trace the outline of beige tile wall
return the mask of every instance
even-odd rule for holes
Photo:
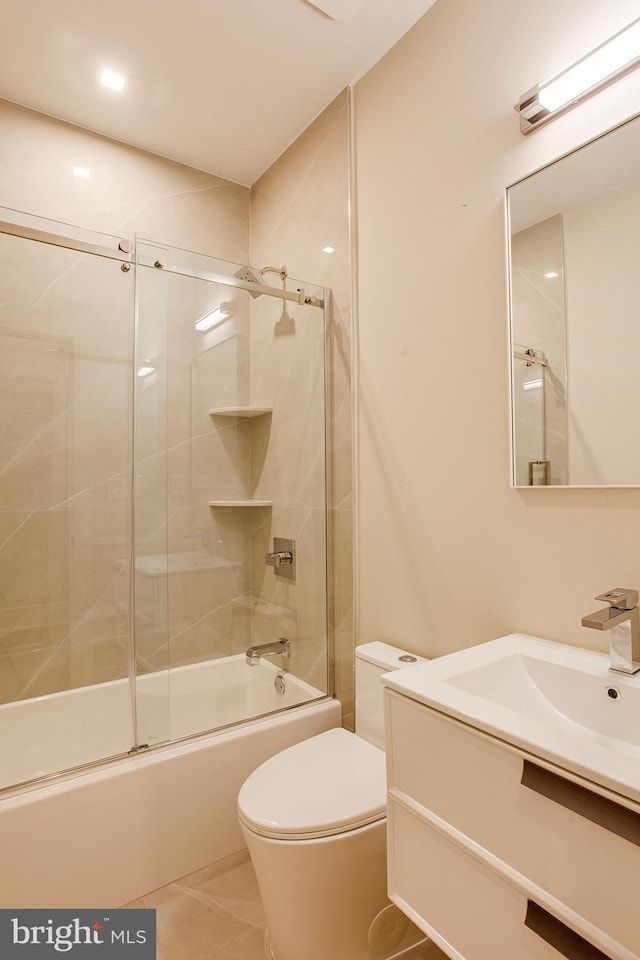
[[[286,264],[289,275],[331,287],[332,295],[328,314],[329,334],[329,385],[328,408],[330,440],[329,496],[329,584],[331,648],[335,663],[335,690],[342,702],[346,724],[353,723],[353,593],[352,536],[351,295],[349,212],[349,93],[345,90],[336,99],[254,185],[251,191],[251,263],[257,266]],[[314,591],[313,577],[320,577],[319,571],[314,571],[308,586],[312,596]],[[307,649],[305,655],[308,665],[313,664],[313,652]],[[331,254],[322,252],[327,245],[336,251]],[[298,623],[298,636],[304,636],[304,628]]]
[[[324,692],[327,688],[326,554],[324,377],[323,365],[324,335],[322,311],[317,307],[286,303],[286,309],[281,301],[264,298],[253,304],[251,327],[251,389],[255,404],[273,407],[268,434],[261,445],[254,434],[253,496],[274,501],[266,523],[254,529],[252,541],[252,593],[289,612],[288,624],[260,617],[254,619],[252,638],[255,643],[269,642],[285,635],[291,642],[290,671]],[[264,562],[265,553],[273,549],[272,537],[294,539],[296,546],[295,582],[276,575]]]
[[[0,701],[29,697],[126,674],[129,518],[132,292],[133,274],[125,274],[112,262],[6,237],[2,238],[3,284],[0,294],[0,336],[2,340],[2,414],[3,458],[0,501]],[[139,234],[167,244],[242,262],[248,259],[249,191],[244,187],[119,144],[5,102],[0,102],[0,205],[128,238]],[[183,477],[202,440],[185,435],[186,424],[171,420],[168,434],[157,429],[165,408],[145,381],[141,407],[145,430],[140,431],[139,508],[143,550],[152,555],[159,544],[187,551],[194,524],[191,483],[169,499],[169,533],[156,525],[153,496],[164,497],[164,472],[157,469],[170,445],[169,473]],[[178,659],[201,656],[211,645],[211,634],[195,636],[185,652],[183,610],[198,619],[210,600],[211,573],[205,570],[188,580],[183,573],[169,576],[169,597]],[[152,666],[166,663],[166,646],[158,617],[158,579],[139,574],[141,618],[140,655]],[[192,357],[178,357],[172,386],[175,397],[187,400],[181,409],[190,430]],[[91,169],[88,181],[72,176],[76,164]]]
[[[1,507],[5,535],[0,551],[2,584],[2,647],[7,669],[0,672],[0,697],[11,700],[111,678],[125,671],[126,656],[117,621],[114,591],[114,561],[126,554],[128,538],[127,492],[124,480],[129,462],[129,431],[128,420],[130,369],[131,280],[111,261],[55,250],[53,276],[43,290],[40,260],[44,248],[34,247],[21,239],[4,237],[3,247],[11,252],[19,245],[22,255],[20,269],[5,273],[21,282],[3,286],[0,318],[3,364],[3,417],[7,420],[8,445],[3,447]],[[108,328],[109,340],[100,334]]]

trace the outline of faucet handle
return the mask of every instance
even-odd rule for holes
[[[276,567],[283,565],[288,565],[293,563],[293,553],[290,551],[279,551],[277,552],[272,552],[265,554],[265,564],[269,566]]]
[[[613,609],[630,610],[638,605],[639,595],[637,590],[626,588],[614,588],[594,598],[598,600],[607,602]]]

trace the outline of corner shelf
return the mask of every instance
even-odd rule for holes
[[[214,508],[223,507],[243,508],[252,507],[272,507],[273,503],[271,500],[219,500],[209,501],[209,506]]]
[[[270,415],[273,411],[271,407],[266,407],[251,405],[239,406],[217,407],[209,409],[209,414],[212,418],[223,417],[238,420],[245,420],[254,421],[258,418]],[[249,508],[269,508],[273,507],[273,502],[269,500],[246,498],[248,499],[223,499],[209,501],[209,507],[214,508],[234,508],[238,509]],[[241,426],[239,423],[236,429],[241,430],[249,430],[250,439],[254,432],[253,428]]]
[[[267,415],[272,413],[272,407],[244,406],[228,407],[213,408],[209,410],[209,415],[213,417],[230,417],[245,418],[249,419]]]

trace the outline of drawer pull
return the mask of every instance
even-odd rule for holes
[[[640,815],[616,802],[592,792],[585,788],[534,764],[525,759],[521,781],[524,786],[573,811],[620,837],[640,846]]]
[[[528,899],[525,925],[561,954],[569,960],[612,960],[609,957],[532,901]]]

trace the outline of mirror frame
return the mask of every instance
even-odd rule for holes
[[[559,164],[635,124],[638,124],[638,139],[640,144],[640,111],[598,134],[582,142],[505,186],[504,205],[506,252],[507,320],[509,410],[509,453],[510,487],[517,490],[546,489],[558,490],[595,489],[640,489],[640,476],[638,482],[606,483],[569,483],[564,484],[542,483],[525,484],[516,482],[516,430],[514,378],[514,351],[517,341],[514,335],[513,310],[513,271],[511,234],[512,210],[512,191],[537,176],[553,168],[557,168]],[[556,209],[541,217],[539,223],[556,214],[560,214],[564,211]],[[638,180],[640,180],[640,154],[638,154]],[[606,188],[601,193],[608,192]]]

